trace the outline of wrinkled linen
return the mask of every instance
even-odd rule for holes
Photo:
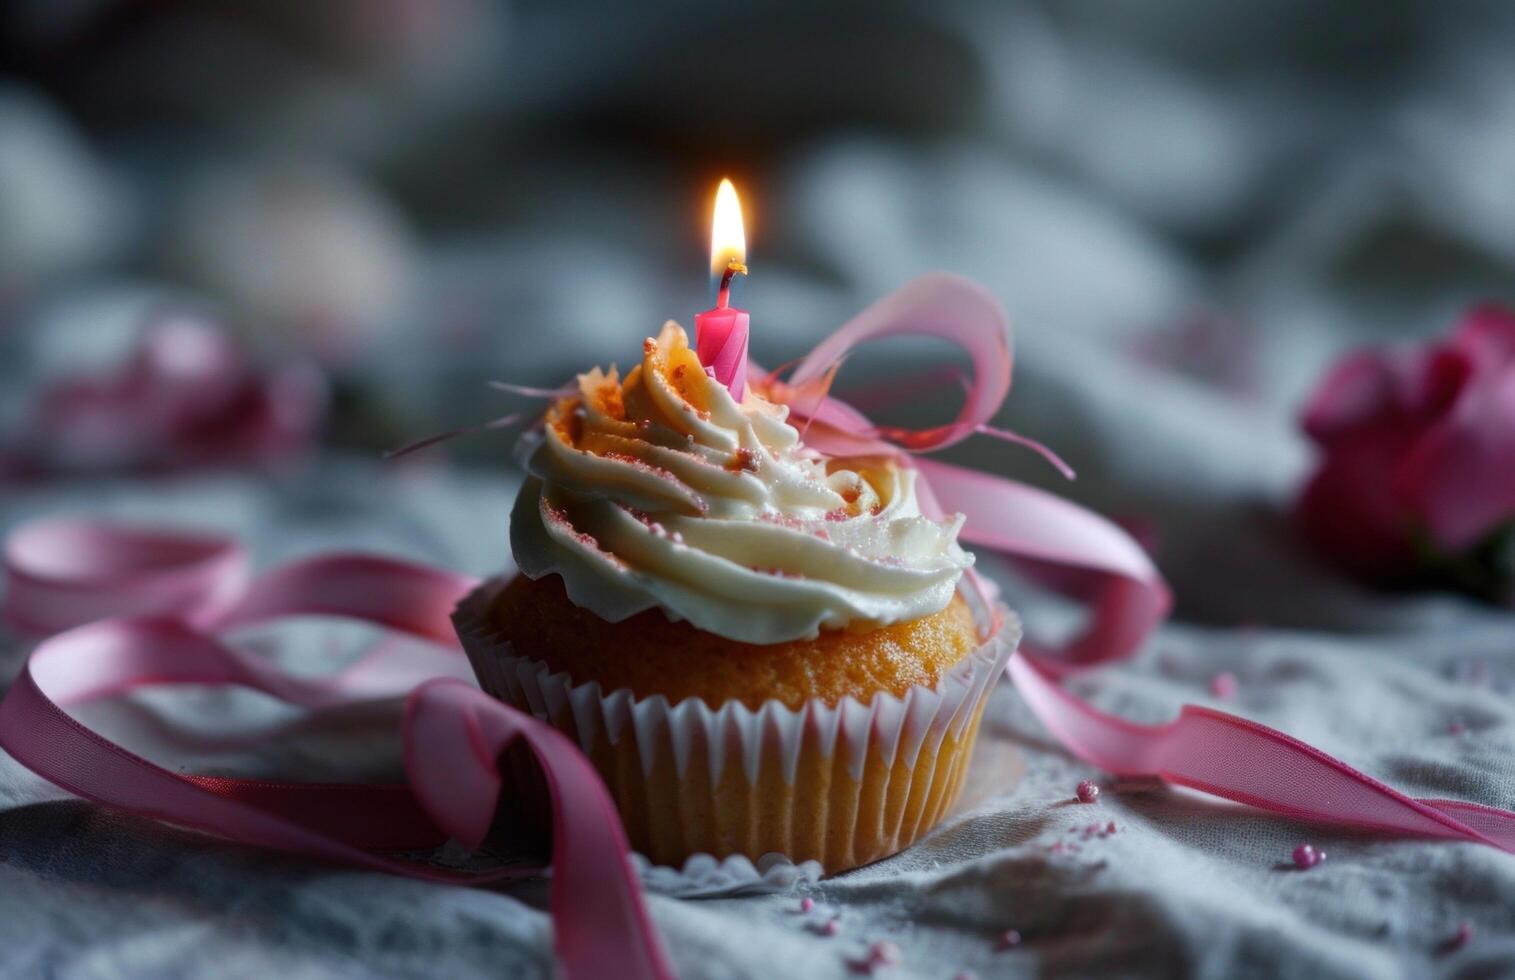
[[[1447,595],[1383,596],[1357,588],[1309,557],[1288,529],[1285,508],[1309,461],[1292,416],[1323,369],[1349,345],[1430,336],[1476,296],[1509,296],[1515,272],[1514,24],[1491,4],[1475,19],[1437,18],[1438,5],[1252,5],[921,4],[911,13],[785,22],[778,6],[745,6],[732,34],[754,44],[750,64],[782,61],[787,88],[766,72],[743,73],[729,103],[766,107],[754,117],[683,83],[732,49],[662,39],[641,6],[546,5],[512,23],[518,43],[491,64],[503,110],[433,141],[447,162],[409,192],[457,212],[454,165],[500,134],[500,120],[587,116],[612,103],[630,118],[683,119],[683,135],[788,118],[865,120],[792,143],[758,196],[749,277],[737,286],[759,362],[782,365],[868,303],[932,268],[969,274],[1001,299],[1015,327],[1015,386],[996,423],[1052,445],[1080,474],[1066,486],[1035,456],[984,438],[953,449],[951,458],[1055,488],[1148,536],[1177,600],[1175,616],[1131,663],[1075,683],[1100,706],[1149,722],[1168,718],[1224,671],[1238,679],[1229,709],[1292,733],[1407,792],[1515,807],[1515,614]],[[1109,784],[1093,807],[1070,803],[1076,782],[1099,776],[1069,759],[1004,684],[988,706],[981,749],[1021,753],[1004,782],[905,853],[814,887],[820,910],[843,917],[834,939],[807,931],[794,895],[648,901],[685,977],[843,977],[866,941],[890,938],[904,951],[896,976],[1354,976],[1492,975],[1515,970],[1515,858],[1478,845],[1394,840],[1312,828],[1152,784]],[[91,807],[0,757],[0,975],[85,977],[268,976],[548,976],[545,885],[460,890],[270,856]],[[534,147],[478,196],[511,203],[511,222],[442,230],[416,245],[413,306],[390,305],[352,379],[416,435],[513,411],[484,380],[550,385],[636,345],[647,326],[702,310],[700,235],[685,234],[688,171],[629,162],[613,181],[596,152]],[[58,511],[204,525],[243,535],[261,565],[338,546],[369,548],[484,575],[502,563],[517,480],[506,467],[508,437],[484,437],[457,448],[485,466],[445,470],[425,456],[390,465],[343,457],[280,476],[72,483],[0,494],[0,528]],[[176,692],[94,707],[140,747],[199,771],[386,779],[398,774],[392,703],[261,732],[286,717],[249,695]],[[0,416],[39,381],[100,354],[111,326],[134,322],[152,283],[83,280],[42,309],[10,310],[0,334]],[[1069,629],[1075,613],[982,557],[1033,634]],[[858,356],[837,383],[865,409],[868,383],[933,350],[903,344],[889,357]],[[318,670],[343,661],[359,638],[314,625],[283,638]],[[189,149],[164,146],[138,177],[146,201],[172,196]],[[356,137],[321,113],[313,104],[301,146]],[[1288,854],[1303,839],[1329,853],[1322,867],[1294,872]],[[926,391],[900,425],[951,417]],[[180,726],[222,738],[217,753],[185,751]],[[0,684],[15,674],[24,646],[0,639]],[[818,38],[814,77],[792,56],[795,36]],[[206,85],[204,118],[240,122]],[[1015,951],[995,952],[994,935],[1012,927],[1025,938]],[[1069,830],[1114,820],[1116,834],[1087,840]],[[1463,921],[1475,934],[1462,950],[1444,946]],[[905,49],[924,63],[881,73]],[[250,68],[218,55],[218,72]]]
[[[841,915],[841,935],[827,939],[807,929],[794,894],[692,901],[652,896],[651,909],[684,976],[843,976],[866,940],[891,939],[905,951],[900,976],[948,976],[965,967],[982,975],[1132,973],[1403,975],[1515,964],[1508,909],[1515,896],[1515,860],[1477,845],[1386,840],[1302,826],[1156,784],[1110,784],[1093,807],[1070,803],[1077,780],[1097,776],[1055,747],[1006,684],[989,704],[982,752],[1018,751],[1022,762],[993,769],[1008,785],[960,811],[911,851],[810,888],[822,911]],[[298,976],[547,975],[549,929],[543,883],[470,892],[271,856],[97,809],[49,786],[7,759],[0,761],[0,942],[13,975],[158,976],[285,972]],[[1234,710],[1303,737],[1409,792],[1515,805],[1508,662],[1514,632],[1508,615],[1443,596],[1385,600],[1336,585],[1334,621],[1369,620],[1390,600],[1398,612],[1365,631],[1269,626],[1265,619],[1236,626],[1168,625],[1133,664],[1078,683],[1103,706],[1146,721],[1165,719],[1185,699],[1215,704],[1207,684],[1221,670],[1238,678]],[[11,498],[4,524],[60,507],[144,520],[215,525],[245,534],[262,563],[346,544],[441,562],[481,575],[498,565],[514,480],[500,475],[448,475],[416,467],[376,480],[376,463],[333,461],[282,487],[214,477],[153,488],[128,483]],[[346,712],[200,757],[185,750],[177,723],[199,732],[257,731],[285,717],[250,696],[205,693],[139,697],[97,708],[139,748],[204,771],[382,778],[396,774],[393,704]],[[1009,595],[1034,629],[1056,632],[1074,622],[1069,606],[1010,582]],[[281,639],[319,666],[339,663],[359,639],[312,627]],[[1253,565],[1258,590],[1302,573],[1287,554]],[[1290,869],[1289,852],[1303,839],[1328,852],[1326,864],[1307,873]],[[1242,523],[1232,543],[1257,556],[1279,550]],[[1461,921],[1474,923],[1476,939],[1460,953],[1440,950]],[[1015,952],[995,952],[992,937],[1013,926],[1026,938]],[[1074,829],[1114,820],[1117,833],[1088,839]],[[4,663],[12,674],[23,647],[10,639]]]

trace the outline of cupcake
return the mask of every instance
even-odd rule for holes
[[[974,558],[957,544],[962,517],[928,518],[916,502],[916,471],[892,456],[832,458],[806,447],[787,410],[757,387],[738,401],[705,371],[679,325],[669,322],[623,379],[615,369],[582,373],[575,393],[557,401],[521,447],[529,473],[511,516],[510,539],[518,573],[487,583],[461,603],[454,620],[481,685],[489,694],[560,727],[592,758],[616,801],[632,845],[655,862],[676,865],[695,853],[817,860],[829,873],[871,862],[907,846],[940,820],[959,793],[987,695],[1013,648],[1016,629],[995,629],[994,611],[966,585]]]

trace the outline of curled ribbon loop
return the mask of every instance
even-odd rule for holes
[[[1008,320],[1001,306],[985,289],[960,276],[938,273],[918,278],[861,312],[802,358],[786,383],[772,376],[756,380],[786,404],[805,428],[807,443],[833,455],[877,453],[923,453],[945,448],[978,433],[1025,445],[1045,458],[1069,479],[1074,471],[1048,447],[1024,436],[989,424],[1010,390],[1012,364]],[[972,364],[972,376],[963,384],[965,399],[953,423],[918,429],[873,424],[849,405],[827,397],[832,378],[848,354],[866,342],[898,336],[916,336],[948,341],[966,352]]]
[[[247,584],[247,558],[235,544],[217,537],[119,527],[106,528],[89,521],[43,520],[21,526],[11,533],[3,546],[7,588],[0,611],[10,626],[32,635],[45,635],[112,616],[174,614],[199,623],[215,616],[235,601]]]
[[[512,799],[512,806],[536,809],[549,802],[553,841],[555,947],[567,977],[619,975],[653,980],[673,975],[641,899],[624,835],[611,800],[591,763],[556,730],[456,680],[434,677],[445,665],[427,661],[418,644],[405,648],[407,664],[387,664],[384,650],[333,676],[315,680],[289,675],[216,637],[214,632],[286,616],[324,614],[372,623],[426,644],[456,646],[449,616],[456,600],[477,584],[472,579],[432,568],[363,555],[331,555],[286,566],[248,583],[245,556],[234,542],[218,538],[153,532],[95,523],[51,521],[26,525],[12,533],[5,550],[7,620],[33,631],[65,630],[38,644],[0,706],[0,745],[25,766],[78,796],[247,844],[446,883],[471,884],[541,873],[543,868],[513,866],[479,874],[460,873],[386,856],[383,851],[435,847],[451,834],[476,847],[489,829],[505,784],[498,765],[505,748],[518,741],[528,746],[549,800]],[[403,735],[409,785],[291,783],[182,774],[163,768],[117,745],[71,716],[66,708],[143,686],[164,684],[237,685],[305,708],[325,708],[408,691]],[[411,691],[419,674],[434,676]]]
[[[908,451],[919,452],[942,448],[968,437],[991,419],[1009,393],[1012,363],[1007,319],[1001,306],[986,290],[968,280],[947,274],[933,274],[917,279],[869,307],[838,329],[801,360],[787,383],[799,391],[826,376],[848,353],[867,341],[905,335],[930,337],[949,341],[963,349],[973,362],[973,375],[966,398],[955,420],[948,425],[919,430],[867,425],[860,415],[834,403],[829,412],[814,420],[852,436],[874,434]]]

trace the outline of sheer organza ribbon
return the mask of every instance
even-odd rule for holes
[[[437,671],[415,644],[404,659],[384,651],[326,680],[288,676],[219,638],[228,630],[281,617],[316,614],[358,619],[455,652],[448,612],[474,582],[447,572],[381,558],[340,554],[296,563],[251,580],[242,550],[226,539],[149,532],[90,522],[46,521],[17,528],[6,543],[4,613],[13,626],[44,635],[0,706],[0,745],[32,770],[79,796],[233,840],[443,882],[478,883],[542,870],[516,868],[468,875],[379,853],[435,845],[449,836],[473,847],[482,842],[502,801],[501,753],[513,742],[530,748],[551,808],[555,949],[569,977],[672,975],[640,896],[612,802],[590,763],[558,732],[456,680],[420,679]],[[992,297],[966,280],[938,275],[917,280],[859,315],[816,348],[785,380],[749,367],[753,387],[787,404],[810,444],[830,453],[889,452],[920,471],[923,506],[967,515],[962,537],[971,544],[1064,571],[1059,580],[1091,605],[1088,627],[1061,650],[1024,647],[1009,663],[1017,688],[1043,723],[1075,755],[1114,774],[1150,776],[1298,818],[1440,838],[1476,841],[1515,852],[1515,814],[1465,802],[1412,799],[1293,738],[1243,718],[1191,705],[1165,726],[1138,725],[1099,711],[1062,688],[1063,676],[1123,659],[1135,651],[1170,609],[1170,592],[1143,550],[1112,522],[1038,488],[918,456],[982,432],[1029,445],[1061,463],[1031,440],[989,425],[1010,387],[1011,356],[1005,315]],[[68,714],[67,707],[153,684],[235,684],[311,709],[408,691],[403,732],[408,784],[381,786],[285,783],[177,774],[129,752]],[[905,333],[945,339],[963,348],[973,364],[965,401],[953,422],[922,431],[877,425],[827,392],[841,362],[860,343]],[[533,809],[542,801],[519,797],[503,803]]]

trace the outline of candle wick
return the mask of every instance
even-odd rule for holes
[[[723,274],[718,292],[717,303],[717,308],[728,308],[729,302],[729,293],[731,282],[734,276],[739,274],[746,275],[748,271],[746,265],[732,258]]]

